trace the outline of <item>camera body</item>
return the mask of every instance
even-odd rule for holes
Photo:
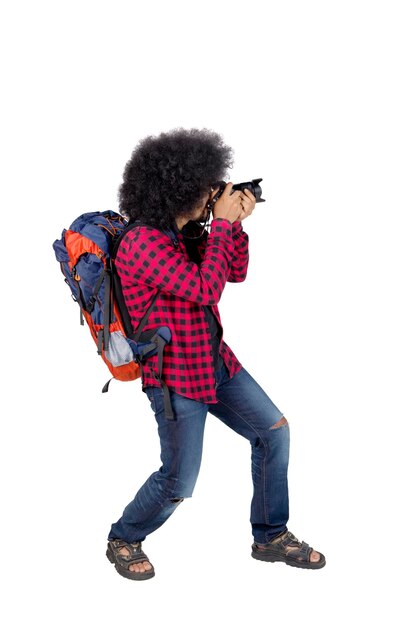
[[[235,191],[242,191],[242,193],[246,187],[256,198],[256,203],[265,202],[265,199],[261,198],[262,190],[259,184],[263,179],[259,178],[248,182],[238,183],[232,186],[231,194]],[[218,186],[221,187],[211,201],[209,206],[212,211],[215,203],[222,194],[227,184],[225,181],[219,181],[213,184],[214,189]]]

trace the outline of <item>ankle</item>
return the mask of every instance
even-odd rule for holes
[[[274,541],[288,531],[285,529],[270,539],[269,542],[263,543],[255,542],[255,544],[257,547],[264,548],[271,544]]]

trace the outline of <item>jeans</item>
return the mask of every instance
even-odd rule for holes
[[[283,415],[263,390],[243,367],[231,379],[225,364],[216,374],[218,404],[207,404],[170,392],[175,419],[169,421],[164,415],[164,405],[162,391],[159,387],[150,386],[145,388],[157,421],[160,440],[162,465],[159,470],[151,474],[125,509],[122,516],[116,523],[112,524],[108,539],[120,538],[129,543],[143,540],[165,522],[184,498],[191,497],[198,475],[201,462],[205,422],[208,411],[250,442],[253,495],[251,503],[250,519],[254,541],[258,543],[265,543],[287,528],[289,512],[287,475],[290,439],[288,422],[284,419],[282,425],[276,426]]]

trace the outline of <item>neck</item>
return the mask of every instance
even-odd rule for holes
[[[177,227],[180,232],[187,222],[188,224],[189,218],[183,217],[179,217],[175,220]]]

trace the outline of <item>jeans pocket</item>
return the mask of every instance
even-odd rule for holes
[[[152,410],[155,411],[154,396],[154,387],[152,386],[147,386],[144,390],[147,396],[151,406]]]
[[[164,413],[164,400],[163,393],[162,389],[156,386],[146,386],[145,390],[151,405],[151,407],[156,417],[157,416]]]

